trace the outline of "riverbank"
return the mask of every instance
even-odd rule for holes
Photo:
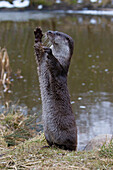
[[[80,10],[76,11],[72,10],[63,11],[65,10],[47,11],[41,10],[43,11],[31,10],[21,10],[17,9],[10,11],[12,10],[7,9],[3,10],[2,8],[0,11],[0,19],[1,23],[3,21],[8,21],[21,22],[25,22],[31,20],[37,21],[41,20],[57,18],[58,16],[61,17],[67,16],[78,17],[79,19],[80,15],[82,17],[84,17],[84,15],[88,16],[89,14],[89,18],[91,16],[92,18],[96,16],[105,16],[105,17],[107,16],[112,17],[113,15],[113,11],[109,10]],[[97,24],[95,23],[99,22],[94,19],[95,21],[94,20],[93,24]],[[78,22],[83,22],[83,18],[81,21],[79,20]],[[91,22],[92,24],[92,19]],[[112,23],[112,20],[111,21]]]
[[[34,136],[34,132],[28,129],[28,124],[33,122],[34,121],[28,118],[17,112],[14,113],[9,113],[6,115],[2,114],[0,117],[1,122],[0,125],[0,169],[35,169],[39,168],[42,169],[46,168],[47,169],[70,169],[68,170],[75,169],[112,169],[113,167],[113,142],[106,146],[104,145],[98,150],[88,151],[90,152],[82,151],[71,151],[73,152],[62,150],[54,147],[48,148],[50,147],[45,147],[43,146],[48,146],[45,139],[44,134],[39,132],[38,134]]]
[[[45,139],[43,134],[38,134],[37,136],[22,143],[21,143],[17,146],[8,148],[3,146],[0,146],[5,151],[5,155],[0,156],[0,169],[35,169],[39,168],[44,169],[44,168],[49,169],[70,169],[68,170],[75,169],[112,169],[113,167],[113,150],[109,151],[111,150],[108,148],[104,148],[104,147],[97,151],[93,151],[87,152],[83,151],[75,152],[71,152],[52,147],[53,148],[43,148],[43,146],[47,146]],[[113,147],[113,143],[111,148],[112,149]]]

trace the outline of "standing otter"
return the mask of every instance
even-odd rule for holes
[[[34,32],[35,36],[35,46],[36,60],[38,64],[38,71],[40,86],[42,102],[42,106],[43,114],[42,116],[44,125],[44,132],[47,142],[50,146],[55,145],[59,147],[60,148],[70,150],[76,150],[77,146],[77,131],[75,119],[73,112],[71,107],[69,94],[67,86],[67,75],[70,63],[71,57],[73,53],[73,41],[71,37],[63,33],[56,31],[48,31],[46,34],[52,44],[53,45],[49,48],[42,45],[42,36],[43,36],[42,32],[40,28],[36,28]]]

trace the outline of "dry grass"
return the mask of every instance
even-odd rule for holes
[[[81,169],[83,170],[88,169],[113,169],[113,143],[109,144],[111,145],[106,148],[103,148],[102,147],[100,151],[92,151],[88,152],[82,151],[75,152],[75,151],[72,152],[59,149],[54,147],[50,148],[45,147],[45,148],[42,146],[47,146],[44,135],[43,133],[38,133],[38,135],[32,138],[33,134],[37,134],[35,133],[34,132],[29,130],[27,125],[28,125],[32,124],[32,121],[33,117],[29,119],[29,117],[25,117],[21,114],[16,112],[16,113],[6,115],[2,114],[0,117],[0,169],[24,169],[28,170],[37,169],[60,169],[64,170]],[[26,133],[20,133],[21,134],[21,138],[19,138],[19,131],[16,135],[16,137],[13,135],[17,130],[20,130],[20,128],[26,131],[27,131],[27,138],[24,137],[26,137]],[[12,140],[14,142],[14,146],[7,147],[9,146],[5,136],[9,136],[12,135],[12,137],[10,137],[10,144]],[[30,137],[32,139],[27,139]],[[30,123],[26,124],[26,122]]]
[[[8,89],[9,89],[11,84],[10,79],[11,70],[9,61],[9,57],[6,49],[5,48],[1,49],[0,47],[0,85],[1,89],[0,90],[2,90],[3,88],[4,92],[8,91]]]
[[[113,168],[113,158],[106,158],[100,157],[98,152],[93,152],[95,151],[89,152],[71,152],[63,150],[56,148],[42,148],[42,146],[47,145],[43,134],[39,134],[39,135],[32,139],[25,141],[26,142],[20,144],[14,148],[13,149],[11,148],[6,155],[2,155],[0,158],[0,167],[1,169],[6,167],[6,169],[39,169],[37,168],[46,169],[85,169],[106,169]]]
[[[19,144],[19,143],[23,142],[28,139],[33,137],[36,136],[36,126],[38,126],[39,122],[38,124],[36,123],[37,115],[33,114],[35,115],[28,116],[24,116],[19,109],[13,109],[11,110],[9,109],[10,112],[7,115],[7,111],[3,111],[5,112],[2,114],[0,114],[0,144],[1,144],[7,148],[10,146],[14,146]],[[1,152],[2,154],[2,149]]]

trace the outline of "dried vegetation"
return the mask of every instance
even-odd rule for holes
[[[27,117],[23,116],[20,112],[13,112],[6,115],[4,114],[3,113],[0,117],[0,169],[24,169],[28,170],[37,169],[67,169],[71,170],[74,169],[84,169],[82,170],[91,169],[113,169],[113,144],[112,140],[111,142],[108,146],[104,145],[102,147],[100,150],[96,151],[85,152],[85,151],[72,152],[63,150],[53,147],[52,148],[44,147],[42,146],[47,146],[44,135],[44,134],[39,132],[37,136],[36,133],[31,126],[35,121],[33,121],[34,117]]]
[[[1,49],[0,47],[0,90],[4,90],[4,92],[8,91],[8,89],[9,89],[11,84],[10,80],[11,70],[9,61],[9,57],[6,49],[5,48]]]

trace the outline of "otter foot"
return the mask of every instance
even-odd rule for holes
[[[42,147],[41,148],[41,149],[50,148],[50,146],[44,146]]]

